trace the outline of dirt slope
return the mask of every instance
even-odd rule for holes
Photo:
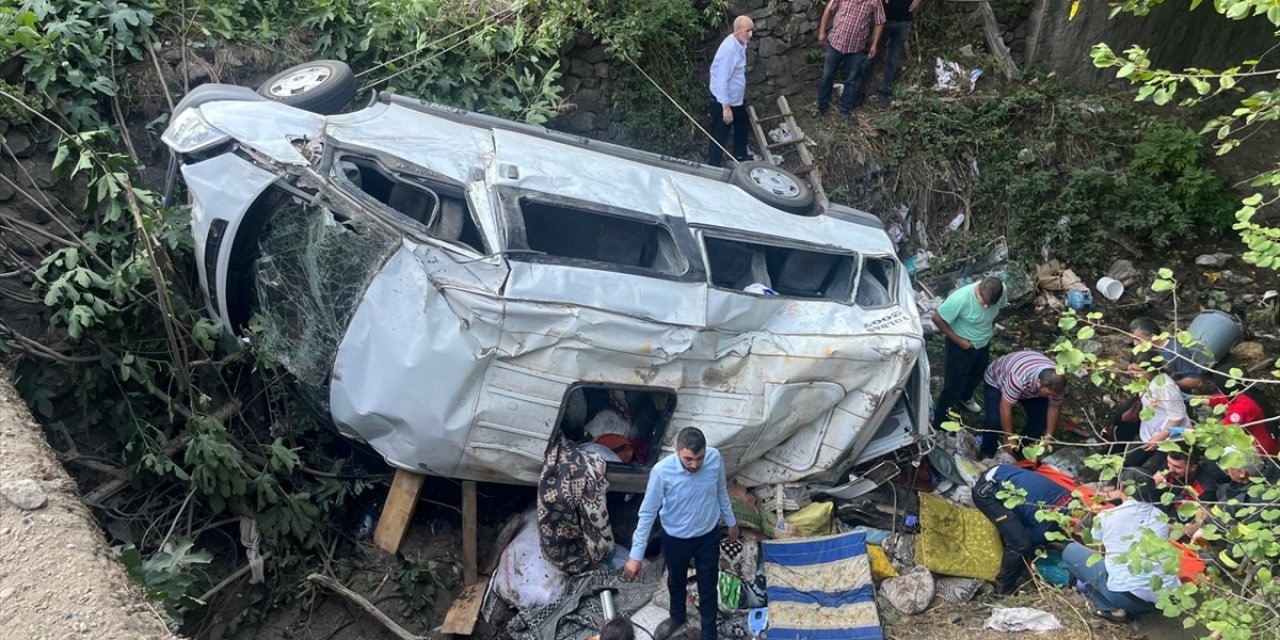
[[[76,638],[100,640],[173,638],[155,605],[145,601],[139,588],[130,582],[123,568],[115,561],[98,526],[78,496],[77,487],[58,462],[35,421],[9,382],[9,372],[0,366],[0,477],[0,603],[0,639],[34,640]],[[19,507],[8,497],[16,492],[12,483],[29,480],[38,486],[33,503],[41,492],[48,498],[44,506],[29,511]]]

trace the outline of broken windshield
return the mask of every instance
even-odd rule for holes
[[[399,237],[362,216],[340,219],[321,201],[311,204],[291,196],[285,198],[266,224],[260,239],[258,257],[255,263],[256,278],[255,339],[262,351],[283,365],[303,383],[315,386],[325,385],[337,351],[349,322],[369,282],[400,243]]]

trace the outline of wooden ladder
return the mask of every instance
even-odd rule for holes
[[[757,142],[757,146],[765,160],[771,164],[780,165],[775,159],[773,151],[778,148],[780,156],[793,146],[801,165],[791,171],[809,182],[814,194],[815,201],[823,211],[828,207],[828,199],[822,185],[820,169],[813,163],[813,158],[805,143],[809,140],[796,122],[785,96],[778,96],[776,103],[780,113],[762,117],[758,116],[753,106],[747,108],[752,130]],[[776,120],[782,120],[792,135],[791,139],[778,142],[770,142],[761,124]]]

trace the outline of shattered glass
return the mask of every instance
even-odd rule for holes
[[[259,256],[255,264],[257,345],[264,354],[281,364],[306,386],[326,387],[341,340],[369,282],[400,244],[399,236],[361,217],[353,218],[339,217],[322,202],[310,203],[292,197],[278,209],[263,231],[259,246]]]

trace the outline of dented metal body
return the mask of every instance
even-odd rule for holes
[[[274,287],[268,237],[289,212],[323,212],[322,228],[364,242],[382,233],[392,241],[371,248],[368,269],[345,267],[353,294],[334,297],[332,347],[314,358],[282,357],[283,364],[320,392],[338,429],[368,442],[393,466],[448,477],[534,485],[569,391],[576,384],[670,391],[677,398],[661,443],[667,452],[681,426],[699,426],[723,455],[728,472],[749,484],[804,481],[838,483],[853,464],[912,443],[928,429],[928,375],[919,316],[889,239],[875,217],[838,206],[811,218],[776,211],[729,182],[725,171],[387,95],[355,113],[324,117],[216,88],[199,103],[180,108],[164,140],[186,160],[181,172],[191,194],[198,263],[211,314],[238,332],[249,323],[249,311],[272,311],[260,292]],[[592,232],[615,222],[654,235],[652,244],[631,250],[627,234],[600,239],[599,260],[536,251],[534,206],[557,212],[563,206],[605,218]],[[444,203],[418,221],[395,210],[397,180],[464,198],[471,240],[435,237]],[[804,260],[831,266],[809,294],[760,296],[728,282],[740,253],[751,261],[748,273],[801,284]],[[646,473],[610,466],[614,489],[642,491]],[[303,343],[320,320],[298,321],[284,336]],[[386,175],[394,193],[380,202],[370,185]]]

